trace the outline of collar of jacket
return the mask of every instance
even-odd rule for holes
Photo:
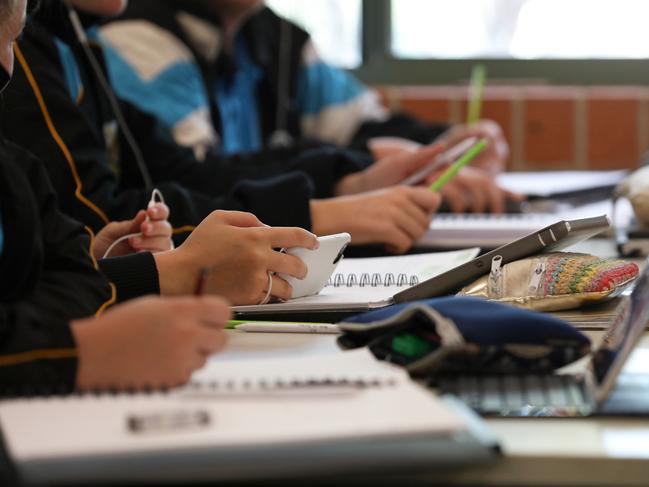
[[[30,17],[30,21],[36,21],[45,27],[49,33],[69,44],[77,43],[77,38],[71,24],[68,14],[67,8],[61,0],[41,0],[38,8]],[[78,13],[84,28],[87,29],[99,23],[101,19],[96,16],[92,16],[79,11]]]

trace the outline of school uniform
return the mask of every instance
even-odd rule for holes
[[[143,179],[96,76],[76,39],[62,2],[55,0],[44,0],[39,10],[30,20],[21,39],[16,44],[16,63],[13,81],[6,91],[1,123],[4,134],[12,141],[27,148],[44,161],[64,212],[97,230],[109,221],[132,218],[140,208],[145,208],[151,194],[143,189]],[[310,198],[330,196],[335,182],[345,175],[364,168],[371,162],[366,158],[328,148],[299,152],[294,149],[282,149],[263,156],[245,155],[200,163],[189,149],[181,148],[163,136],[155,118],[127,103],[121,103],[124,116],[142,150],[145,161],[154,183],[162,192],[171,211],[170,220],[177,233],[190,230],[214,209],[251,211],[268,225],[292,225],[310,228]],[[103,62],[101,48],[95,47],[96,56]]]
[[[76,373],[76,349],[69,325],[70,320],[91,316],[115,301],[113,288],[89,254],[90,234],[78,223],[61,214],[57,209],[56,198],[41,164],[24,151],[16,147],[10,146],[0,148],[0,206],[2,210],[3,247],[0,256],[0,394],[8,394],[17,389],[37,390],[54,386],[68,390],[73,387]]]
[[[294,141],[313,139],[358,149],[367,149],[367,140],[379,136],[397,136],[428,144],[447,128],[445,124],[429,125],[403,114],[390,114],[381,104],[376,94],[351,75],[324,62],[319,58],[308,34],[290,22],[279,17],[269,8],[262,8],[245,21],[235,39],[232,54],[224,52],[219,16],[196,0],[139,0],[130,3],[125,13],[117,19],[109,19],[100,30],[98,39],[106,48],[108,66],[116,89],[120,97],[155,115],[159,123],[178,144],[194,148],[200,156],[211,148],[224,154],[267,149],[278,129],[285,129]]]

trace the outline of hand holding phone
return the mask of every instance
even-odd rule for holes
[[[296,256],[304,262],[308,270],[305,278],[301,280],[289,275],[281,274],[277,275],[292,285],[292,293],[291,298],[295,298],[312,295],[319,293],[335,270],[338,264],[343,257],[343,253],[351,238],[350,233],[340,233],[338,234],[318,237],[319,247],[314,250],[299,247],[286,249],[285,253]]]
[[[426,179],[426,177],[435,171],[454,162],[479,141],[478,137],[469,137],[452,146],[438,156],[429,164],[418,171],[412,174],[400,183],[404,185],[417,185]]]

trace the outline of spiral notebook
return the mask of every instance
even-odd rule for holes
[[[477,247],[462,250],[386,257],[364,258],[344,258],[339,264],[336,272],[325,287],[319,294],[290,300],[285,302],[262,305],[237,306],[233,307],[236,314],[241,315],[260,313],[275,313],[316,310],[345,310],[360,311],[388,305],[395,294],[448,271],[475,258],[480,251]]]
[[[193,376],[191,385],[164,393],[78,396],[22,399],[0,401],[0,422],[8,454],[24,481],[47,484],[85,484],[93,482],[164,482],[250,480],[338,474],[379,469],[416,468],[487,461],[497,458],[496,441],[477,418],[456,403],[444,401],[409,380],[403,370],[377,360],[365,349],[301,358],[214,361]],[[327,388],[328,383],[345,380],[347,387]]]
[[[595,217],[558,221],[478,257],[479,248],[471,248],[462,250],[389,257],[343,259],[337,269],[339,276],[334,275],[331,285],[325,287],[318,295],[294,299],[285,302],[254,306],[237,306],[233,308],[237,316],[243,319],[274,319],[289,316],[292,321],[317,321],[331,319],[336,322],[344,316],[390,305],[435,297],[453,293],[490,270],[494,257],[499,256],[502,265],[537,253],[561,250],[608,229],[610,224],[606,214]]]

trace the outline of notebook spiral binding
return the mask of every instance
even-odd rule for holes
[[[397,286],[401,287],[408,286],[414,286],[420,283],[417,275],[408,275],[404,273],[399,273],[395,279],[394,273],[386,273],[382,275],[378,273],[371,274],[367,273],[360,274],[360,279],[354,272],[346,275],[341,273],[335,273],[327,282],[326,286],[343,287],[341,286],[352,287],[367,287],[365,286],[373,287],[386,286],[384,287]]]
[[[327,377],[329,378],[305,379],[254,379],[211,381],[192,381],[182,388],[187,392],[203,392],[214,393],[219,392],[223,393],[232,392],[264,392],[300,389],[316,389],[338,388],[342,387],[347,388],[362,389],[395,386],[396,382],[392,379],[372,378],[341,378]]]
[[[256,378],[244,379],[208,380],[193,380],[182,386],[174,388],[156,387],[138,387],[94,389],[81,391],[66,387],[51,386],[38,388],[20,387],[5,388],[0,390],[0,399],[59,397],[89,397],[165,394],[173,392],[183,394],[237,394],[277,392],[299,390],[317,390],[324,391],[332,389],[369,389],[396,386],[396,380],[376,377],[331,377],[279,379],[260,379]]]

